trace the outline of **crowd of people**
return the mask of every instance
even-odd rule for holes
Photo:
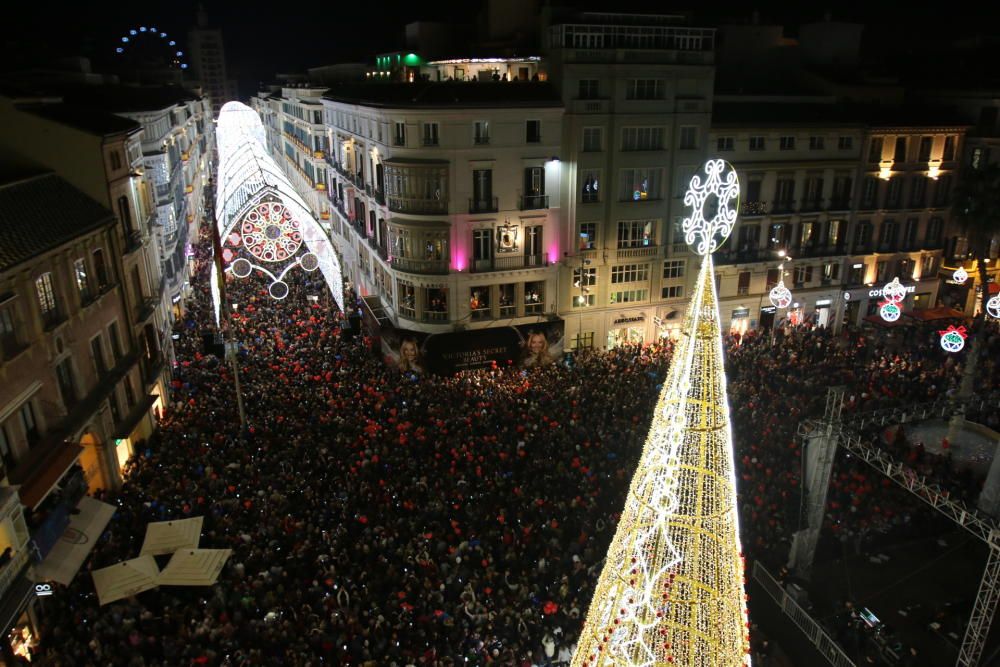
[[[153,439],[137,448],[122,489],[101,496],[119,507],[75,583],[44,604],[41,654],[50,665],[378,665],[508,665],[519,667],[568,664],[670,361],[671,342],[576,354],[572,364],[496,367],[445,377],[417,374],[384,364],[372,339],[350,333],[326,289],[310,275],[298,275],[286,300],[274,301],[255,278],[228,281],[239,365],[249,424],[240,426],[229,364],[202,350],[202,334],[215,326],[206,277],[211,265],[211,242],[203,236],[196,250],[197,274],[186,314],[178,323],[171,402]],[[801,420],[822,414],[828,385],[845,384],[849,412],[932,398],[954,389],[959,371],[930,338],[916,343],[852,330],[843,335],[803,327],[726,341],[744,548],[773,567],[784,564],[799,520],[801,444],[795,432]],[[100,607],[88,571],[137,555],[148,521],[205,516],[201,547],[234,550],[217,584],[209,588],[165,587]],[[842,539],[908,522],[909,507],[875,473],[841,461],[835,472],[829,503],[830,534]]]

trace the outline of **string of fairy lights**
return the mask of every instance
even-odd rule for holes
[[[693,214],[682,222],[687,243],[704,258],[682,332],[623,511],[596,588],[573,661],[573,667],[656,667],[662,665],[733,667],[750,665],[743,557],[739,537],[732,438],[722,352],[722,336],[711,254],[725,242],[735,223],[740,188],[733,168],[723,160],[710,160],[692,181],[685,199]]]

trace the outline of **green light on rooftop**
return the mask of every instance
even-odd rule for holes
[[[403,60],[404,64],[408,66],[417,66],[422,64],[422,59],[417,55],[413,53],[408,53]]]

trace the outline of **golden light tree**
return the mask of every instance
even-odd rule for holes
[[[704,258],[674,355],[604,568],[601,572],[572,663],[573,667],[654,667],[670,665],[697,667],[734,667],[750,665],[743,557],[739,538],[733,449],[712,254],[726,239],[735,224],[740,190],[734,169],[723,160],[710,160],[693,180],[684,200],[693,209],[683,226],[687,242]]]

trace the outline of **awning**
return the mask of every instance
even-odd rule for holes
[[[158,587],[159,569],[152,555],[146,555],[91,572],[100,606]]]
[[[907,316],[920,321],[928,321],[944,319],[960,319],[965,318],[965,313],[949,307],[942,306],[937,308],[919,309],[903,313]]]
[[[199,544],[204,515],[182,520],[148,523],[143,545],[140,551],[140,555],[163,555],[172,553],[180,549],[195,549]]]
[[[988,285],[988,294],[992,294],[991,295],[1000,293],[1000,284],[995,283],[991,281]]]
[[[96,544],[116,509],[114,505],[102,502],[85,495],[77,506],[79,512],[71,515],[70,523],[59,540],[35,570],[36,582],[55,581],[65,586],[69,585]]]
[[[11,584],[3,596],[3,601],[0,607],[0,632],[5,637],[7,632],[16,621],[18,617],[25,608],[34,590],[34,585],[22,572]]]
[[[213,586],[221,573],[223,567],[232,554],[232,549],[185,549],[176,552],[159,576],[159,585],[186,586]]]
[[[83,446],[72,442],[62,442],[48,448],[33,458],[29,452],[29,457],[9,473],[9,482],[13,485],[19,485],[19,494],[22,504],[33,510],[43,501],[56,483],[77,460],[83,451]]]
[[[904,326],[905,322],[901,319],[891,322],[886,321],[877,314],[864,316],[863,320],[867,322],[889,328]]]

